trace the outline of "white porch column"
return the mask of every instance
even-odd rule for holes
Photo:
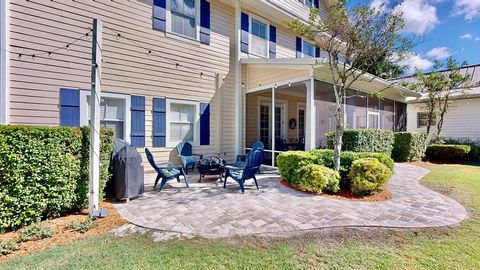
[[[316,145],[316,116],[315,99],[315,95],[314,78],[312,77],[306,84],[306,112],[305,135],[305,149],[306,151],[310,150],[315,149]]]
[[[271,113],[272,115],[271,120],[272,118],[271,125],[271,130],[272,130],[271,134],[272,138],[271,137],[272,153],[272,166],[275,166],[275,88],[277,87],[273,86],[272,89],[272,104],[271,108],[272,112]]]
[[[1,0],[0,3],[0,124],[9,124],[9,96],[10,92],[9,83],[9,66],[10,64],[9,59],[10,53],[8,52],[9,48],[9,0]]]

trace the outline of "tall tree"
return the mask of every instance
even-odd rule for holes
[[[411,40],[400,35],[400,31],[404,26],[402,14],[391,10],[385,11],[381,8],[371,8],[364,3],[350,5],[348,0],[338,0],[328,4],[326,16],[320,16],[320,9],[311,9],[308,23],[304,23],[299,20],[287,21],[287,26],[298,35],[315,43],[315,45],[328,55],[327,62],[335,96],[335,126],[334,149],[334,169],[338,171],[340,167],[340,155],[345,125],[342,110],[342,103],[347,91],[358,80],[373,80],[373,77],[365,76],[375,65],[386,66],[399,59],[411,48]],[[378,61],[371,61],[372,58],[378,58]]]
[[[470,74],[462,74],[461,69],[466,63],[460,64],[451,57],[447,59],[446,63],[442,63],[439,61],[435,61],[434,69],[437,71],[425,74],[417,74],[415,75],[417,82],[411,85],[412,89],[420,93],[424,96],[425,101],[424,105],[427,110],[428,116],[427,129],[427,133],[430,134],[432,125],[438,116],[435,133],[431,136],[431,140],[435,142],[440,141],[445,116],[449,111],[453,104],[453,97],[467,94],[472,87],[479,85],[479,82],[473,82]],[[447,70],[440,70],[444,68]]]

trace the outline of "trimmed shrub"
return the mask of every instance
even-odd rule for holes
[[[301,175],[299,175],[299,169],[307,165],[315,163],[316,158],[313,154],[303,151],[288,151],[280,154],[277,158],[277,164],[280,174],[284,179],[290,183],[293,183],[302,179]]]
[[[344,131],[343,140],[342,151],[363,152],[371,152],[384,153],[390,156],[393,148],[394,140],[394,135],[393,131],[388,130],[376,129],[348,129]],[[326,134],[328,147],[333,149],[335,132],[333,131]]]
[[[471,149],[469,145],[463,145],[441,144],[433,144],[427,147],[426,155],[429,160],[445,161],[452,160],[459,160],[463,158],[466,154],[470,152]]]
[[[348,175],[353,162],[356,160],[363,158],[375,158],[393,172],[394,165],[394,161],[386,154],[382,153],[362,152],[355,152],[348,151],[340,153],[340,173],[343,182],[347,181]],[[316,149],[308,151],[315,156],[316,156],[315,163],[321,165],[325,166],[329,168],[333,168],[333,150],[327,149]]]
[[[480,160],[480,139],[476,140],[473,140],[469,138],[445,138],[444,141],[445,144],[465,145],[469,145],[471,149],[471,150],[462,158],[466,160],[475,161]]]
[[[385,185],[393,173],[385,165],[381,163],[375,158],[364,158],[356,160],[352,163],[351,169],[349,174],[349,178],[351,181],[351,189],[352,193],[360,195],[369,195],[383,190]]]
[[[88,186],[88,172],[80,164],[89,158],[82,149],[86,149],[82,143],[83,129],[64,127],[37,127],[15,126],[0,126],[0,183],[1,187],[0,194],[0,232],[10,229],[17,229],[35,222],[39,219],[54,218],[65,214],[71,211],[81,209],[86,205]],[[112,130],[103,130],[102,143],[105,152],[100,154],[102,159],[102,164],[108,164],[111,143],[113,134]],[[109,175],[102,168],[100,185],[104,187]]]
[[[330,192],[337,192],[340,188],[340,177],[338,173],[331,169],[321,165],[313,164],[309,164],[299,169],[299,175],[302,177],[291,183],[291,184],[303,191],[315,193]]]
[[[425,152],[428,145],[428,134],[421,132],[398,132],[393,134],[395,139],[392,154],[392,158],[396,161],[408,161],[421,160],[425,156]]]

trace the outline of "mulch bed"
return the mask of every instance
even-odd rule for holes
[[[391,192],[386,189],[379,193],[371,195],[365,196],[357,195],[352,193],[349,189],[343,188],[337,193],[333,194],[323,193],[316,193],[303,191],[287,182],[285,179],[282,179],[281,182],[284,186],[291,188],[297,191],[304,192],[324,197],[341,200],[359,201],[370,202],[382,201],[391,200],[392,196]]]
[[[50,228],[55,232],[51,238],[46,238],[41,240],[24,242],[20,244],[20,249],[15,251],[7,255],[0,255],[0,262],[5,261],[17,256],[29,254],[35,252],[40,251],[67,244],[83,238],[108,232],[127,223],[115,209],[111,202],[102,202],[99,208],[106,208],[108,212],[107,218],[100,218],[95,220],[96,226],[84,233],[72,230],[69,225],[72,221],[81,222],[85,220],[88,216],[88,210],[85,210],[79,213],[41,222],[43,225]],[[10,239],[19,239],[22,228],[18,231],[14,231],[3,234],[0,235],[0,241]]]

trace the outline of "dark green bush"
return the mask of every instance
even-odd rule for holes
[[[337,192],[340,188],[340,177],[338,173],[331,169],[321,165],[313,164],[309,164],[300,168],[299,169],[299,174],[301,178],[289,183],[301,190],[314,193],[333,192]]]
[[[290,183],[301,180],[301,175],[299,175],[299,169],[309,164],[313,164],[317,158],[310,153],[303,151],[288,151],[280,154],[277,158],[277,165],[281,176]]]
[[[394,165],[394,161],[386,154],[382,153],[362,152],[355,152],[347,151],[345,152],[341,152],[340,159],[340,174],[343,182],[347,181],[348,175],[351,166],[354,161],[363,158],[374,158],[389,168],[393,172]],[[327,149],[316,149],[308,151],[316,157],[315,164],[323,165],[329,168],[333,168],[333,150]]]
[[[392,158],[397,161],[408,161],[421,160],[425,156],[425,152],[428,145],[428,134],[421,132],[398,132],[394,134],[395,139],[394,146],[392,152]]]
[[[381,163],[375,158],[364,158],[353,161],[349,175],[349,179],[351,180],[351,189],[352,193],[360,195],[369,195],[383,190],[385,185],[393,173],[385,165]]]
[[[472,161],[476,161],[480,160],[480,140],[473,140],[469,138],[445,138],[444,141],[445,144],[465,145],[469,145],[471,149],[463,158],[463,159]]]
[[[392,151],[394,142],[394,138],[393,131],[388,130],[376,129],[348,129],[344,131],[343,140],[342,151],[365,152],[371,152],[384,153],[390,156]],[[333,149],[335,132],[333,131],[326,134],[328,147]]]
[[[10,229],[16,229],[31,224],[39,219],[52,218],[63,215],[71,211],[83,208],[86,204],[88,185],[88,170],[81,166],[81,162],[88,162],[88,155],[85,157],[85,148],[82,144],[83,129],[64,127],[36,127],[14,126],[0,126],[0,232]],[[102,137],[105,143],[102,143],[105,152],[101,154],[103,164],[108,164],[110,150],[113,133],[111,130],[105,130]],[[101,186],[105,186],[108,177],[108,172],[105,173],[102,166]]]
[[[429,160],[440,161],[459,160],[463,158],[466,154],[470,152],[471,149],[469,145],[461,145],[441,144],[433,144],[427,147],[426,155]]]

